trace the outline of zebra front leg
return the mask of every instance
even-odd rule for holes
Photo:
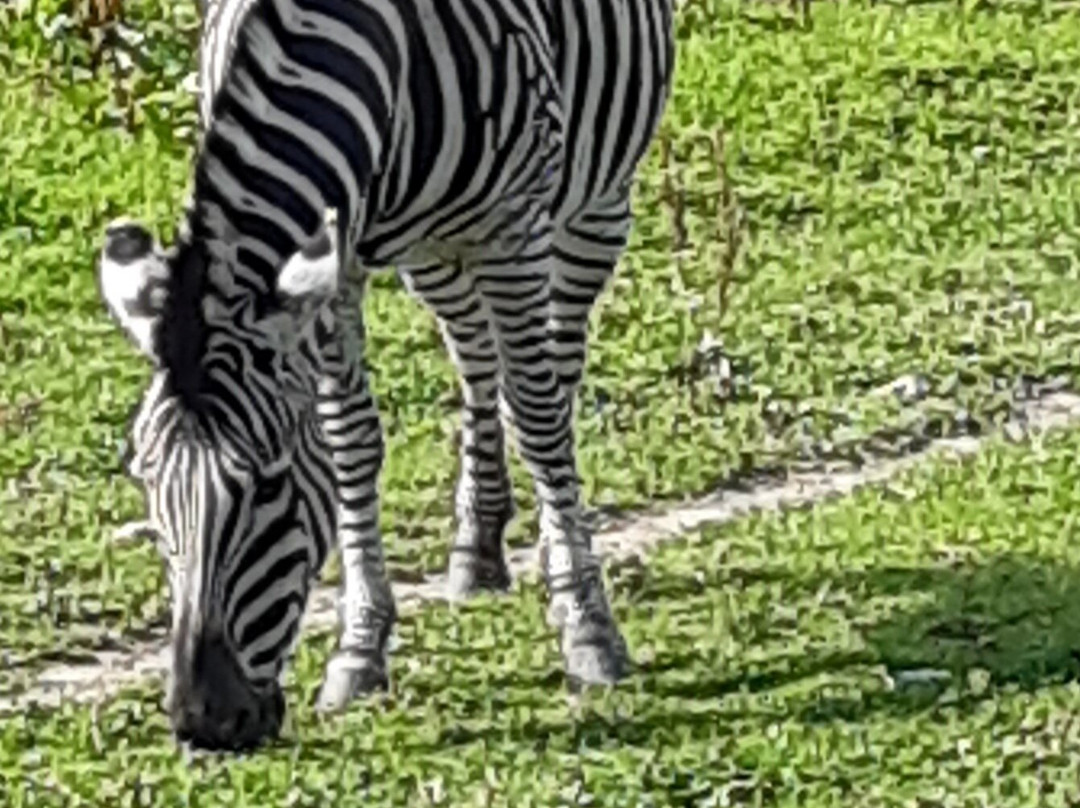
[[[387,576],[380,532],[377,483],[384,455],[384,441],[376,405],[370,390],[363,360],[364,332],[359,299],[350,296],[339,301],[335,315],[334,332],[324,351],[325,371],[320,383],[318,408],[325,435],[332,448],[338,489],[338,542],[341,553],[343,583],[340,605],[340,632],[338,648],[329,661],[317,702],[317,709],[328,712],[343,710],[353,698],[389,687],[387,655],[389,637],[396,619],[396,608]]]
[[[486,312],[472,276],[458,264],[439,264],[402,270],[402,278],[409,291],[421,299],[437,315],[444,342],[460,378],[464,402],[462,420],[460,466],[455,501],[456,533],[449,553],[447,595],[450,600],[462,600],[481,591],[507,591],[512,581],[504,558],[504,530],[514,515],[512,488],[506,464],[504,433],[498,410],[498,359]]]
[[[549,597],[548,622],[558,630],[567,674],[573,682],[584,684],[611,684],[625,676],[630,665],[627,647],[610,609],[603,585],[601,563],[592,551],[590,537],[582,518],[579,485],[573,441],[573,410],[551,351],[551,274],[554,263],[549,247],[542,255],[509,266],[502,262],[477,269],[492,324],[501,363],[501,398],[515,427],[520,452],[534,480],[539,508],[542,565]]]

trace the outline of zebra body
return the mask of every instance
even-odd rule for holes
[[[173,721],[179,735],[212,745],[245,745],[277,731],[281,707],[277,684],[313,577],[336,540],[343,559],[342,630],[319,700],[324,709],[341,709],[354,695],[386,685],[386,642],[395,617],[378,530],[377,476],[383,459],[383,436],[363,365],[362,297],[368,270],[394,265],[410,291],[432,308],[461,379],[464,403],[461,463],[449,574],[452,598],[509,586],[501,535],[513,512],[502,421],[512,425],[536,488],[551,622],[558,628],[569,675],[585,682],[614,682],[626,671],[627,651],[609,610],[582,518],[572,432],[573,398],[581,377],[589,312],[624,249],[630,226],[630,186],[666,103],[673,62],[670,0],[218,0],[208,4],[200,54],[202,132],[192,197],[172,251],[162,252],[139,224],[111,227],[101,260],[101,288],[111,312],[158,368],[133,424],[133,472],[146,483],[150,520],[171,561],[174,616]],[[208,689],[207,678],[233,684]]]

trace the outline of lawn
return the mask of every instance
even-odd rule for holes
[[[403,617],[392,665],[393,693],[383,701],[358,705],[342,719],[321,720],[310,708],[329,638],[306,638],[288,691],[292,719],[280,744],[245,758],[202,756],[186,760],[172,742],[155,688],[129,692],[99,707],[28,713],[0,725],[0,780],[8,806],[394,806],[398,805],[501,806],[837,806],[1066,806],[1080,800],[1080,664],[1076,652],[1080,626],[1080,547],[1075,540],[1076,513],[1080,513],[1079,431],[1052,434],[1033,446],[994,445],[964,464],[944,460],[844,500],[779,515],[764,515],[696,534],[656,551],[646,566],[626,562],[613,570],[615,605],[641,669],[618,690],[571,699],[563,687],[555,643],[542,622],[542,589],[529,581],[504,600],[487,599],[461,610],[433,606]]]
[[[1079,340],[1080,15],[1065,3],[814,3],[811,25],[795,22],[785,3],[685,0],[680,15],[676,87],[660,144],[652,152],[638,188],[633,244],[594,321],[578,444],[587,497],[594,506],[629,507],[680,498],[738,477],[907,450],[942,433],[979,432],[1007,417],[1035,381],[1076,384]],[[846,643],[864,642],[874,608],[921,595],[962,615],[930,539],[969,542],[968,531],[1019,529],[1018,540],[969,572],[996,596],[994,575],[1021,575],[1016,602],[1054,596],[1037,577],[1066,587],[1065,567],[1015,562],[1027,538],[1006,510],[986,520],[950,501],[886,505],[868,495],[834,510],[755,521],[678,550],[664,551],[649,569],[644,589],[616,578],[616,596],[637,646],[653,643],[666,668],[575,718],[553,693],[552,643],[535,643],[539,625],[534,590],[452,617],[437,609],[409,619],[399,655],[397,707],[357,712],[344,725],[317,726],[300,711],[300,750],[273,752],[261,781],[259,763],[207,770],[206,780],[244,783],[253,805],[259,788],[287,789],[294,755],[297,778],[345,767],[336,786],[354,785],[370,765],[372,788],[406,787],[423,759],[448,794],[479,788],[486,754],[500,779],[550,770],[550,783],[583,766],[595,801],[612,800],[617,777],[650,778],[648,789],[693,788],[713,777],[735,788],[728,800],[765,802],[809,788],[826,804],[846,787],[890,791],[887,772],[945,777],[945,763],[927,763],[949,745],[954,787],[1037,788],[1038,777],[995,775],[1014,747],[1032,760],[1057,756],[1075,735],[1063,717],[1075,695],[1033,667],[989,691],[995,698],[908,710],[908,695],[874,695]],[[128,25],[140,33],[115,65],[107,58],[95,73],[90,44],[58,19],[59,0],[0,7],[0,692],[38,665],[137,637],[164,609],[158,562],[149,548],[111,547],[112,527],[141,513],[137,490],[123,477],[118,459],[129,412],[148,369],[107,321],[96,295],[92,264],[106,220],[118,215],[139,215],[169,236],[187,181],[194,138],[194,103],[180,84],[193,67],[195,3],[128,2]],[[390,447],[383,478],[383,527],[394,574],[399,579],[441,568],[450,531],[458,393],[432,318],[383,276],[366,302],[370,343],[366,346]],[[12,767],[33,737],[63,787],[93,795],[106,781],[77,771],[129,771],[122,792],[139,805],[138,775],[183,791],[195,777],[172,758],[153,702],[130,697],[102,709],[99,729],[87,711],[37,715],[9,723],[3,753]],[[730,582],[712,554],[720,546],[737,547],[730,564],[761,557],[818,583],[812,594],[795,579]],[[822,716],[772,687],[778,664],[839,693]],[[1018,486],[1035,472],[1034,456],[1017,449],[999,454],[991,485]],[[1060,501],[1032,516],[1031,531],[1069,524],[1066,448],[1060,454]],[[933,653],[902,629],[884,636],[865,659]],[[523,510],[511,538],[522,543],[533,535],[526,480],[515,468]],[[981,494],[969,471],[939,472],[960,492]],[[1036,645],[1048,636],[1036,605],[1034,631],[1002,635]],[[1027,725],[1062,720],[1053,744],[1028,734]],[[733,693],[720,699],[721,689],[694,696],[691,684],[722,677]],[[863,619],[828,601],[839,590],[870,611]],[[454,654],[465,636],[490,649],[490,657]],[[607,743],[623,750],[608,758],[572,753]],[[722,630],[694,623],[723,604]],[[346,728],[356,754],[343,756],[334,738]],[[902,537],[896,519],[932,520]],[[305,688],[314,682],[312,649],[303,652]],[[802,623],[800,603],[826,598]],[[805,565],[835,564],[820,582]],[[914,572],[887,573],[901,556]],[[997,750],[956,746],[962,736]],[[706,581],[680,590],[693,569]],[[1002,741],[975,728],[1001,725]],[[516,787],[503,779],[491,788],[503,795]],[[450,725],[467,713],[458,741]],[[1033,655],[1061,674],[1064,663]],[[1047,552],[1068,553],[1064,536]]]
[[[634,243],[597,315],[578,431],[582,471],[591,504],[626,507],[700,491],[732,477],[826,460],[857,461],[869,451],[900,451],[930,434],[979,430],[1003,416],[1029,380],[1073,373],[1080,330],[1072,304],[1076,283],[1079,51],[1080,19],[1047,3],[962,10],[956,3],[815,5],[811,28],[791,24],[784,7],[709,1],[686,3],[679,16],[678,83],[665,125],[666,149],[654,149],[639,186]],[[44,1],[39,21],[4,8],[0,65],[6,66],[0,121],[6,185],[0,206],[0,551],[0,640],[12,665],[34,665],[46,654],[77,654],[120,632],[135,633],[161,613],[161,582],[150,550],[108,546],[111,527],[139,513],[140,500],[118,464],[125,424],[148,370],[108,322],[97,299],[92,266],[104,221],[121,214],[140,215],[169,235],[183,195],[194,134],[194,106],[180,84],[192,65],[194,5],[133,0],[128,21],[142,36],[119,67],[90,72],[90,45],[49,19]],[[390,444],[383,482],[383,525],[396,577],[440,568],[450,529],[458,392],[431,317],[384,275],[368,300],[369,358]],[[515,466],[523,511],[511,538],[523,542],[533,535],[527,485]],[[871,393],[904,376],[919,400]]]

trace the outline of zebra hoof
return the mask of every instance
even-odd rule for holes
[[[460,602],[484,592],[503,593],[509,590],[512,584],[512,578],[505,562],[500,553],[499,558],[489,559],[478,555],[472,550],[453,548],[451,554],[446,589],[446,598],[453,602]]]
[[[599,634],[595,627],[581,625],[564,627],[561,641],[567,678],[572,686],[610,686],[626,678],[631,673],[631,660],[625,641],[613,623],[609,623]]]
[[[565,671],[572,686],[612,685],[629,676],[632,663],[626,643],[611,612],[599,577],[585,582],[575,597],[564,594],[554,597],[548,611],[548,622],[560,632],[559,640],[565,663]]]
[[[579,689],[589,686],[613,686],[630,674],[630,661],[625,649],[616,642],[609,644],[594,644],[571,647],[565,654],[565,665],[566,675],[572,689]]]
[[[316,711],[329,714],[343,712],[353,700],[381,691],[389,690],[389,679],[385,665],[371,655],[342,652],[338,652],[328,663],[324,679],[315,703]]]

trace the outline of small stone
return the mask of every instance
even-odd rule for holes
[[[1017,421],[1009,421],[1003,427],[1003,433],[1007,441],[1014,443],[1020,443],[1024,441],[1027,436],[1027,430],[1024,424]]]
[[[897,689],[901,689],[913,687],[948,683],[952,678],[951,674],[946,670],[927,668],[921,668],[897,672],[891,677]]]
[[[879,392],[884,392],[885,389],[906,405],[926,398],[930,391],[930,382],[923,374],[906,374],[893,381],[885,388],[879,388]]]
[[[988,670],[980,668],[973,668],[967,672],[967,682],[969,690],[975,695],[979,696],[985,693],[990,686],[991,682],[991,675]]]

